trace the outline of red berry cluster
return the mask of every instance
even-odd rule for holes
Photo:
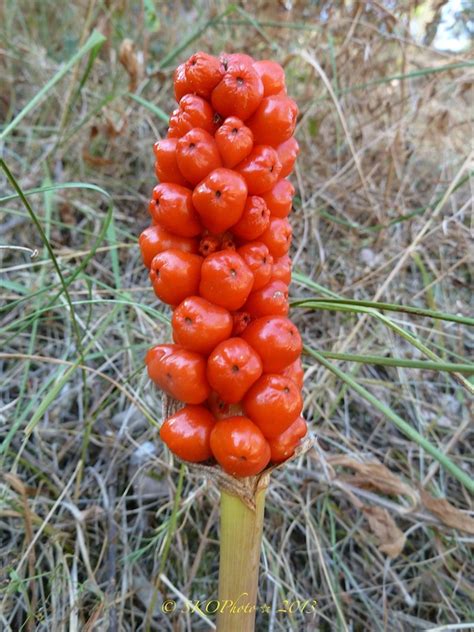
[[[177,456],[192,463],[214,459],[226,472],[239,477],[259,474],[270,462],[279,463],[290,457],[307,430],[302,414],[301,338],[295,325],[288,319],[288,285],[291,280],[291,261],[288,255],[293,231],[287,218],[291,210],[294,187],[286,178],[292,170],[299,148],[293,134],[297,116],[297,105],[286,93],[284,70],[274,61],[257,61],[244,54],[223,54],[218,58],[199,51],[176,69],[173,84],[179,106],[171,115],[167,137],[154,145],[158,183],[148,208],[153,222],[138,239],[156,296],[172,307],[173,344],[157,345],[148,351],[146,360],[149,376],[167,394],[186,405],[162,423],[160,437]]]

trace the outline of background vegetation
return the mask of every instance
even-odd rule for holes
[[[93,0],[72,3],[6,0],[0,8],[0,142],[2,146],[0,205],[0,630],[209,630],[205,601],[217,596],[217,491],[202,479],[185,474],[156,439],[161,413],[159,395],[146,378],[142,359],[148,346],[169,336],[168,313],[153,297],[135,240],[148,221],[147,200],[154,183],[152,143],[166,132],[166,117],[173,107],[172,71],[191,51],[246,51],[258,58],[276,57],[286,68],[289,90],[301,108],[297,134],[302,150],[296,173],[293,314],[306,342],[305,413],[317,442],[315,449],[276,474],[268,494],[259,599],[270,611],[257,614],[258,630],[418,630],[469,627],[473,594],[472,571],[472,429],[468,428],[473,369],[467,363],[473,344],[469,306],[473,289],[469,242],[472,225],[472,127],[472,62],[467,51],[448,52],[435,48],[445,2],[204,2]],[[316,614],[278,613],[284,600],[318,600]],[[473,24],[467,2],[460,4],[454,31],[468,43]],[[202,613],[178,613],[188,600],[203,600]],[[165,597],[179,603],[174,615],[160,611]]]

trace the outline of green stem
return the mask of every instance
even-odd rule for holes
[[[217,617],[217,632],[253,632],[255,628],[255,619],[258,576],[266,489],[262,489],[255,494],[256,510],[252,511],[238,497],[221,490],[220,547],[219,594],[219,609]]]

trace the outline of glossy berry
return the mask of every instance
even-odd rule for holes
[[[229,311],[222,307],[216,305],[199,296],[188,296],[174,311],[172,319],[173,338],[176,343],[189,350],[197,352],[207,356],[219,343],[229,338],[233,328],[233,318]]]
[[[185,252],[178,249],[170,249],[157,254],[152,261],[150,271],[150,278],[155,294],[164,302],[171,305],[177,305],[189,295],[197,294],[199,287],[203,258],[198,255]]]
[[[263,98],[263,85],[258,73],[254,70],[252,66],[241,62],[236,63],[232,62],[228,66],[222,79],[212,92],[211,99],[213,108],[224,118],[235,116],[244,121],[252,115],[258,107]]]
[[[177,67],[174,73],[174,91],[176,100],[179,104],[179,102],[184,96],[192,91],[188,81],[186,77],[185,64],[183,63]]]
[[[235,337],[223,341],[213,350],[208,359],[207,370],[207,378],[211,388],[215,390],[223,401],[227,403],[239,403],[252,384],[262,375],[262,363],[257,353],[241,338]]]
[[[238,221],[243,213],[247,196],[247,187],[242,176],[231,170],[224,168],[219,168],[211,172],[194,190],[192,197],[193,204],[201,219],[203,225],[211,232],[218,233],[225,231]]]
[[[206,361],[204,357],[194,352],[186,350],[177,345],[158,345],[149,350],[146,356],[146,361],[149,377],[164,391],[173,398],[188,404],[200,404],[208,398],[210,391],[206,376]]]
[[[254,241],[241,246],[237,251],[252,272],[254,279],[252,290],[258,290],[267,284],[271,279],[273,259],[266,245],[258,241]]]
[[[249,55],[242,53],[221,53],[219,56],[219,60],[221,63],[224,70],[227,71],[229,67],[233,64],[237,64],[242,63],[251,66],[255,63],[255,60]]]
[[[281,281],[272,281],[263,287],[257,290],[251,292],[244,307],[245,311],[249,313],[252,318],[257,318],[269,315],[276,315],[287,316],[289,311],[288,296],[288,286]]]
[[[296,124],[298,109],[295,102],[287,96],[281,95],[271,95],[273,96],[264,97],[254,115],[248,120],[247,124],[254,134],[254,143],[259,144],[269,145],[276,147],[290,138],[294,131]]]
[[[212,108],[207,101],[196,95],[191,94],[187,94],[181,98],[178,108],[174,110],[170,118],[170,123],[168,131],[168,137],[174,137],[179,138],[194,128],[201,128],[213,135],[216,125]]]
[[[278,145],[276,149],[281,165],[281,170],[280,177],[285,178],[290,174],[294,167],[295,162],[300,150],[298,143],[294,137],[290,137],[289,139]]]
[[[215,140],[224,165],[229,168],[232,168],[247,157],[253,149],[253,135],[250,129],[237,117],[228,117],[218,129],[215,134]]]
[[[297,358],[294,362],[287,366],[281,373],[281,375],[288,378],[295,382],[299,389],[302,390],[304,383],[304,372],[301,360],[301,358]]]
[[[239,309],[246,301],[251,291],[254,280],[253,274],[240,255],[235,251],[229,249],[220,251],[208,256],[204,261],[201,271],[201,279],[199,291],[200,295],[210,301],[231,311]]]
[[[252,347],[257,352],[261,359],[263,364],[263,369],[265,373],[277,373],[283,370],[298,358],[302,350],[302,342],[301,337],[296,326],[287,318],[279,316],[267,316],[252,321],[243,332],[242,336]]]
[[[284,255],[274,259],[271,275],[271,280],[278,280],[283,282],[287,285],[289,285],[291,281],[292,262],[288,255]]]
[[[249,194],[260,195],[271,190],[276,183],[280,174],[281,168],[276,151],[272,147],[265,145],[259,145],[254,147],[249,156],[236,166],[237,172],[241,174],[246,182]]]
[[[184,186],[188,186],[189,183],[179,170],[176,158],[176,148],[178,139],[174,138],[167,138],[156,142],[154,145],[154,151],[156,159],[155,167],[155,171],[157,178],[161,183],[165,182],[178,184]]]
[[[245,414],[259,427],[265,437],[274,437],[285,431],[301,413],[303,403],[300,391],[294,382],[280,375],[274,374],[265,374],[248,390],[243,400]]]
[[[198,241],[194,238],[182,237],[169,232],[157,223],[145,229],[139,236],[139,244],[144,264],[149,269],[153,258],[159,253],[172,248],[178,249],[182,251],[197,254],[198,250]]]
[[[261,195],[270,211],[271,218],[286,218],[292,210],[292,202],[295,191],[294,187],[291,182],[285,179],[280,179],[271,190]]]
[[[216,58],[204,52],[200,51],[192,55],[185,63],[185,75],[187,83],[194,93],[208,100],[213,90],[221,80],[224,72],[221,62]]]
[[[172,452],[181,459],[191,462],[200,462],[205,461],[211,458],[212,454],[210,446],[210,438],[211,432],[215,424],[215,419],[208,409],[203,406],[193,405],[187,405],[171,416],[164,421],[160,429],[160,437]]]
[[[301,439],[307,434],[307,424],[303,417],[300,416],[281,434],[269,439],[268,440],[271,452],[271,461],[274,463],[280,463],[286,460],[292,456]]]
[[[221,161],[215,140],[209,133],[202,129],[196,128],[189,131],[177,141],[176,150],[176,160],[180,172],[187,181],[193,185],[197,184],[202,180],[213,170],[221,166]]]
[[[240,239],[250,241],[257,239],[268,227],[270,222],[270,212],[264,200],[258,196],[249,196],[246,201],[243,213],[241,217],[237,223],[233,225],[232,230],[233,234]]]
[[[180,185],[169,183],[164,183],[156,186],[153,190],[153,198],[150,203],[149,208],[150,213],[154,221],[159,224],[169,231],[183,237],[195,237],[201,232],[202,228],[199,217],[193,207],[191,191]]]
[[[285,76],[283,68],[276,62],[269,60],[262,60],[254,63],[253,66],[259,75],[262,81],[264,89],[264,96],[275,95],[286,91]]]
[[[291,244],[292,234],[291,226],[287,219],[275,218],[270,219],[269,226],[263,234],[259,237],[259,241],[265,244],[274,258],[278,258],[284,256],[289,250]]]
[[[270,459],[270,449],[268,443],[259,429],[251,420],[241,415],[217,421],[212,430],[210,442],[213,454],[219,464],[225,472],[237,477],[253,476],[261,472],[266,466]]]

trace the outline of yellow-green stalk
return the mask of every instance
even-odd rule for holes
[[[221,490],[219,595],[219,607],[217,619],[217,632],[253,632],[255,628],[255,617],[261,543],[266,488],[257,491],[255,498],[256,507],[253,511],[237,496]]]

